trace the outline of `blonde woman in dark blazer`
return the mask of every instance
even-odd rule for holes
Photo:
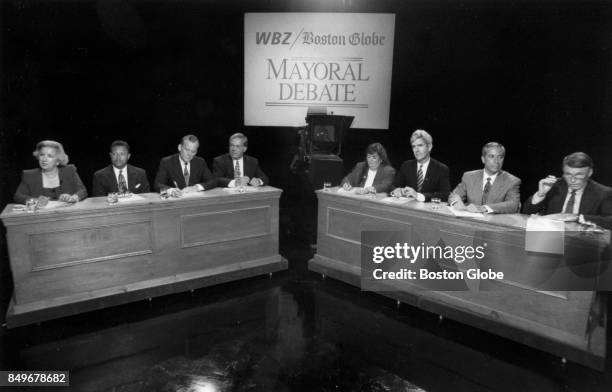
[[[76,166],[68,164],[68,157],[65,153],[62,145],[56,141],[48,140],[38,142],[36,149],[33,153],[34,157],[38,159],[39,169],[23,170],[21,182],[16,191],[14,197],[14,202],[24,204],[29,198],[38,198],[44,200],[58,200],[71,203],[75,203],[88,197],[86,189],[77,173]]]
[[[355,193],[362,194],[370,192],[375,189],[377,193],[386,193],[390,191],[395,175],[395,169],[390,165],[385,148],[379,143],[373,143],[368,146],[366,150],[366,160],[362,162],[357,163],[352,171],[341,182],[344,189],[347,190],[354,189]]]

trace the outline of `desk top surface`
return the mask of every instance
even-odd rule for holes
[[[151,208],[180,207],[195,204],[214,204],[224,202],[235,202],[280,197],[282,190],[268,186],[258,188],[248,187],[244,194],[233,188],[217,188],[207,191],[188,194],[180,198],[162,199],[159,193],[149,193],[137,194],[130,198],[120,198],[118,203],[109,204],[106,197],[91,197],[74,204],[58,202],[54,202],[52,206],[40,209],[35,212],[28,212],[14,209],[18,204],[8,204],[4,209],[0,217],[4,221],[19,220],[39,217],[41,218],[98,212]]]
[[[457,217],[446,203],[435,204],[428,202],[421,202],[414,200],[405,200],[392,198],[382,193],[376,194],[376,197],[365,195],[358,195],[351,191],[344,191],[337,187],[326,191],[320,190],[316,191],[319,198],[326,198],[340,200],[352,200],[369,204],[374,208],[393,209],[399,209],[407,211],[414,211],[427,214],[433,217],[441,217],[455,220],[469,221],[493,225],[499,227],[505,227],[510,229],[523,230],[527,228],[528,215],[518,213],[512,214],[480,214],[480,216],[468,217]],[[581,225],[575,222],[565,222],[565,231],[583,231]]]

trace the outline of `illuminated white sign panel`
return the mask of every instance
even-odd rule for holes
[[[390,14],[330,13],[246,13],[245,18],[245,125],[258,126],[303,126],[308,107],[326,107],[329,114],[356,116],[352,128],[388,129],[395,16]]]

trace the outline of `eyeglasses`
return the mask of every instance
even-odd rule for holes
[[[564,173],[563,176],[565,179],[580,180],[584,180],[587,176],[587,174],[574,174]]]

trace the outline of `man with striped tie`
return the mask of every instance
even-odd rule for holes
[[[481,159],[485,168],[464,173],[461,181],[449,196],[450,205],[459,210],[467,210],[471,212],[492,213],[517,213],[520,205],[520,193],[519,189],[521,180],[517,177],[501,169],[505,158],[505,147],[497,142],[490,142],[483,146]]]
[[[217,178],[218,186],[231,188],[250,185],[253,186],[261,186],[269,184],[268,178],[261,168],[257,159],[244,154],[248,146],[248,139],[243,133],[235,133],[229,137],[229,153],[215,157],[213,161],[213,173]]]
[[[564,157],[562,165],[563,179],[550,175],[538,182],[538,191],[528,199],[523,208],[523,212],[529,214],[535,213],[550,214],[556,214],[556,218],[566,221],[590,221],[608,229],[612,229],[612,188],[600,184],[590,179],[593,173],[593,161],[585,152],[576,152]]]
[[[430,157],[431,151],[433,147],[433,140],[430,134],[423,130],[417,130],[413,132],[410,141],[415,159],[405,161],[401,166],[395,177],[393,188],[391,195],[397,197],[401,196],[414,198],[419,201],[430,201],[433,197],[445,202],[450,192],[449,177],[449,170],[446,165]]]
[[[110,158],[112,164],[95,172],[93,177],[92,196],[94,197],[105,196],[109,193],[125,193],[129,192],[134,193],[143,193],[150,192],[149,184],[145,170],[128,164],[130,157],[130,145],[126,142],[121,140],[117,140],[111,143],[110,152]]]

